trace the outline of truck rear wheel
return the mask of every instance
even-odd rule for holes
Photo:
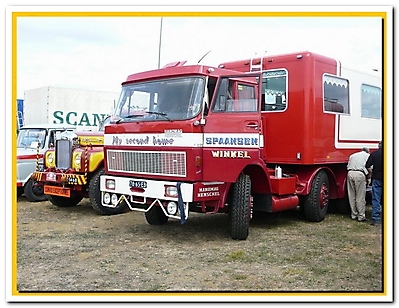
[[[328,177],[325,171],[322,170],[317,173],[313,180],[310,192],[305,198],[304,203],[304,212],[305,218],[309,221],[318,222],[322,221],[325,217],[328,209],[329,195],[329,184]]]
[[[26,183],[24,187],[24,194],[28,201],[32,202],[36,202],[43,201],[47,200],[47,196],[44,193],[44,188],[42,183],[38,183],[38,182],[32,179],[29,179]]]
[[[145,216],[147,221],[150,225],[161,225],[165,224],[168,220],[168,218],[160,207],[161,206],[154,206],[147,212],[145,212]]]
[[[47,195],[48,200],[53,204],[59,207],[72,207],[77,205],[83,198],[83,197],[79,195],[71,194],[71,197],[64,197],[52,195]]]
[[[234,185],[232,203],[229,214],[230,214],[230,231],[232,239],[244,240],[248,237],[249,231],[250,212],[251,210],[250,206],[251,200],[250,201],[251,193],[251,181],[249,176],[245,174],[241,174],[237,181]]]
[[[127,211],[127,205],[125,201],[120,202],[117,206],[112,208],[110,207],[103,206],[101,201],[100,180],[101,175],[106,174],[103,167],[97,170],[90,180],[89,187],[89,196],[91,204],[94,210],[104,215],[110,215],[119,214]]]

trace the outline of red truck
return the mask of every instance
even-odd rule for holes
[[[190,212],[211,213],[228,213],[230,221],[230,234],[233,239],[245,240],[248,236],[251,216],[259,211],[270,213],[296,209],[302,210],[307,221],[321,222],[325,217],[329,206],[346,207],[346,167],[349,155],[365,146],[374,149],[382,138],[381,103],[381,79],[375,71],[365,73],[342,67],[340,61],[307,51],[295,53],[261,57],[223,63],[216,67],[200,65],[187,65],[183,62],[174,62],[160,69],[130,75],[122,85],[120,99],[116,107],[113,121],[104,130],[104,161],[105,173],[100,178],[101,201],[104,207],[114,207],[122,202],[132,210],[144,212],[147,222],[154,225],[164,224],[171,218],[186,222]]]

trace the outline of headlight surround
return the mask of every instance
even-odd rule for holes
[[[55,155],[53,151],[49,152],[47,152],[45,156],[45,165],[47,168],[51,168],[55,167]]]
[[[114,179],[106,179],[105,184],[106,188],[110,190],[115,190],[115,184],[116,184]]]

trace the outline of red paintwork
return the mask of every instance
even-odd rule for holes
[[[225,183],[218,188],[218,195],[201,199],[203,209],[205,213],[205,202],[211,202],[216,211],[224,207],[231,184],[235,183],[240,173],[244,172],[250,175],[252,193],[273,194],[272,205],[273,212],[295,208],[299,201],[298,196],[304,196],[309,193],[313,179],[319,170],[327,171],[330,184],[329,191],[324,190],[320,191],[320,200],[328,199],[343,198],[345,194],[346,176],[346,166],[348,158],[356,149],[336,149],[334,144],[335,114],[323,112],[323,74],[340,75],[340,63],[333,59],[306,51],[303,52],[267,57],[263,59],[263,69],[286,69],[288,73],[288,108],[283,112],[253,112],[229,115],[222,113],[214,113],[210,110],[204,126],[194,124],[201,116],[186,121],[170,122],[166,121],[154,122],[140,122],[111,124],[105,127],[105,134],[144,133],[162,133],[166,130],[179,128],[184,133],[259,133],[263,138],[263,148],[248,148],[246,153],[249,159],[237,159],[219,158],[216,164],[212,156],[214,148],[206,147],[202,148],[152,147],[147,150],[153,151],[187,151],[187,174],[185,178],[169,177],[166,179],[194,183],[196,197],[202,186],[198,182],[220,181]],[[249,72],[250,59],[225,63],[210,71],[208,66],[171,66],[166,68],[129,75],[123,85],[134,82],[190,75],[212,76],[217,77],[229,75],[237,75],[237,72]],[[281,165],[284,174],[289,174],[291,178],[274,179],[274,169],[268,170],[268,165]],[[129,150],[132,146],[107,145],[105,149],[105,163],[107,160],[107,149]],[[135,177],[131,173],[111,172],[105,167],[107,174],[130,177]],[[155,175],[152,179],[166,180],[165,178]],[[201,165],[196,165],[197,157],[201,157]],[[251,129],[255,124],[258,130]],[[300,159],[296,156],[300,152]],[[143,146],[140,150],[146,150]],[[144,177],[141,173],[138,177]]]
[[[237,74],[237,71],[221,69],[217,68],[212,68],[213,71],[209,72],[209,66],[195,65],[191,65],[189,66],[176,66],[160,69],[143,72],[133,74],[128,76],[125,82],[122,83],[122,85],[135,81],[140,81],[153,80],[154,78],[159,79],[170,77],[177,77],[181,76],[194,75],[213,76],[217,77],[221,75],[233,74]]]
[[[294,176],[285,178],[279,178],[279,179],[274,176],[270,176],[271,182],[271,190],[273,194],[282,195],[292,194],[293,190],[294,192],[296,188],[297,177]]]
[[[333,141],[334,136],[335,118],[334,114],[323,113],[323,86],[320,81],[324,73],[336,74],[337,68],[337,62],[332,59],[305,51],[293,54],[289,54],[272,57],[266,57],[263,61],[263,69],[277,69],[284,68],[288,70],[289,98],[286,112],[262,113],[263,130],[265,135],[264,157],[269,163],[310,165],[319,164],[343,163],[347,161],[348,156],[353,153],[353,149],[344,151],[335,149]],[[229,69],[233,69],[245,72],[249,71],[249,60],[245,60],[220,64]],[[301,160],[296,159],[296,152],[301,152]],[[302,55],[302,59],[297,59],[298,54]]]
[[[38,154],[40,155],[34,154],[30,154],[28,155],[19,155],[18,154],[17,159],[22,160],[27,160],[39,158],[39,159],[43,158],[43,154]]]
[[[298,205],[299,201],[298,196],[296,195],[287,195],[283,196],[273,195],[272,198],[272,212],[276,212],[293,209]]]

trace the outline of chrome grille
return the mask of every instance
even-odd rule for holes
[[[71,144],[70,140],[64,139],[60,140],[57,140],[56,143],[55,151],[56,161],[56,167],[62,169],[66,169],[71,168],[71,157],[72,153],[71,148]]]
[[[186,152],[165,152],[133,151],[125,151],[107,150],[107,157],[108,169],[112,171],[120,171],[134,173],[171,176],[186,176]]]

